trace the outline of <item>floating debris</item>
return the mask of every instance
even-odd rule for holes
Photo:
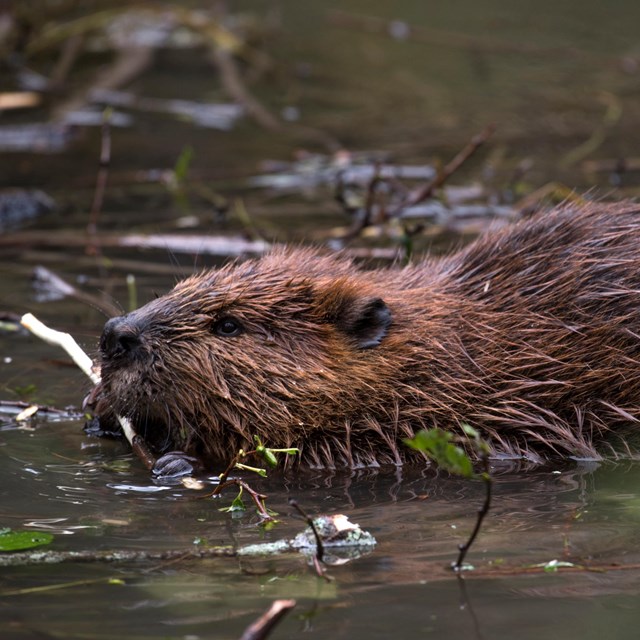
[[[418,218],[436,223],[436,224],[447,225],[453,220],[457,221],[470,220],[478,218],[482,219],[493,218],[504,218],[511,220],[515,218],[517,212],[513,207],[506,205],[482,204],[458,205],[451,207],[444,204],[438,201],[432,201],[427,203],[408,207],[402,210],[402,218]]]
[[[96,108],[82,108],[65,113],[63,117],[63,122],[69,125],[88,127],[103,127],[105,119],[104,110]],[[130,127],[134,121],[133,117],[127,114],[115,111],[111,111],[109,115],[109,126],[121,128]]]
[[[21,92],[4,92],[0,93],[0,111],[30,108],[37,106],[41,103],[41,94],[31,91],[23,91]]]
[[[0,151],[54,153],[58,153],[65,150],[73,137],[73,128],[65,123],[33,123],[22,125],[12,125],[0,126]]]
[[[356,559],[371,552],[377,544],[373,535],[353,523],[344,514],[321,515],[312,520],[324,547],[323,563],[330,565],[343,564],[351,560]],[[252,556],[280,554],[294,549],[308,556],[316,556],[316,539],[311,527],[307,527],[304,531],[295,536],[292,540],[279,540],[272,543],[265,543],[246,546],[238,549],[238,555],[248,555]]]
[[[223,256],[236,256],[248,253],[255,254],[262,254],[270,248],[269,242],[259,240],[247,240],[243,238],[235,237],[196,235],[166,235],[156,234],[154,235],[130,235],[120,238],[118,242],[119,246],[135,247],[146,249],[161,249],[173,252],[182,252]]]
[[[123,108],[129,108],[147,112],[166,113],[187,119],[198,126],[223,130],[231,130],[238,119],[244,116],[245,110],[243,106],[233,103],[202,103],[193,101],[177,99],[163,99],[140,97],[128,92],[99,89],[90,92],[90,100],[95,103]]]
[[[335,187],[346,184],[364,187],[375,177],[387,180],[432,180],[436,174],[435,168],[429,165],[407,165],[377,164],[371,161],[370,156],[362,157],[356,154],[350,154],[343,151],[332,156],[312,155],[293,163],[283,163],[276,165],[278,171],[250,178],[248,182],[250,186],[261,188],[269,188],[281,191],[307,189],[324,186]]]
[[[21,401],[6,401],[2,400],[0,403],[0,425],[6,424],[10,427],[15,427],[19,416],[26,411],[32,412],[32,416],[37,414],[38,419],[43,419],[49,421],[74,421],[81,420],[84,416],[84,414],[72,407],[61,409],[43,405],[36,405]]]
[[[23,227],[26,223],[43,214],[51,212],[55,209],[55,201],[43,191],[35,189],[19,189],[10,189],[0,190],[0,232],[4,232],[17,229]]]

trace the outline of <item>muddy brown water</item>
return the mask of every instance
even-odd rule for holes
[[[290,537],[303,527],[286,502],[294,496],[309,513],[344,513],[375,536],[379,545],[369,555],[329,569],[333,582],[318,579],[303,557],[294,555],[257,560],[223,558],[203,561],[46,565],[0,569],[0,638],[235,638],[277,598],[296,598],[298,605],[273,632],[273,638],[520,638],[636,638],[639,621],[640,464],[633,461],[562,461],[536,469],[497,468],[494,504],[469,560],[477,569],[461,582],[446,569],[473,525],[483,487],[425,469],[279,473],[250,482],[269,495],[268,505],[280,514],[280,524],[265,533],[251,509],[237,517],[220,511],[234,496],[202,501],[182,488],[155,485],[124,443],[86,438],[80,421],[37,421],[25,427],[6,420],[0,426],[1,527],[53,532],[55,550],[98,550],[190,549],[194,543],[241,545]],[[489,181],[499,192],[522,159],[533,163],[525,181],[530,191],[552,180],[617,196],[638,194],[638,174],[625,173],[619,186],[588,164],[638,156],[640,4],[633,2],[448,2],[371,2],[279,3],[280,26],[266,43],[279,71],[252,88],[277,113],[294,106],[304,125],[329,132],[351,150],[387,151],[396,162],[419,163],[448,158],[490,120],[499,124],[494,141],[453,182]],[[271,239],[316,240],[333,227],[349,223],[326,188],[278,192],[248,187],[247,178],[262,172],[264,161],[290,161],[300,148],[325,151],[317,141],[265,131],[246,118],[227,133],[197,126],[165,115],[135,111],[132,127],[113,130],[112,160],[100,231],[181,233],[189,222],[188,232],[236,235],[243,227],[234,216],[222,221],[207,202],[193,196],[186,202],[134,173],[171,168],[186,145],[194,147],[191,174],[232,201],[238,197]],[[44,302],[35,297],[29,274],[40,263],[91,293],[127,309],[126,274],[135,272],[140,303],[168,289],[179,275],[222,260],[202,253],[106,248],[102,266],[78,244],[39,237],[0,245],[0,311],[34,313],[53,326],[70,332],[92,353],[106,315],[74,299]],[[0,181],[3,187],[44,189],[59,205],[55,211],[24,220],[16,231],[82,236],[93,196],[100,136],[96,129],[82,129],[66,150],[56,154],[3,152],[0,156]],[[0,334],[0,399],[26,398],[60,407],[79,405],[89,385],[58,350],[25,335]],[[149,70],[125,89],[152,97],[215,100],[224,98],[200,50],[163,51]],[[600,567],[618,565],[618,570],[528,573],[522,568],[555,560]],[[337,10],[389,20],[397,39],[375,33]],[[575,164],[561,162],[605,123],[600,145]],[[98,55],[84,57],[71,85],[91,75],[106,59]],[[0,125],[47,120],[44,112],[4,114]],[[242,7],[263,16],[263,3],[244,2]],[[33,64],[46,73],[46,58]]]

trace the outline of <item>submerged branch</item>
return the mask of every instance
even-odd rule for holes
[[[273,629],[278,623],[290,610],[296,606],[296,600],[277,600],[273,602],[269,609],[245,630],[240,640],[262,640],[267,637]]]
[[[218,557],[233,557],[237,556],[237,550],[230,546],[221,546],[217,547],[159,551],[137,550],[101,550],[63,551],[31,551],[0,555],[0,566],[21,566],[47,564],[58,564],[68,562],[93,562],[116,563],[199,559]]]

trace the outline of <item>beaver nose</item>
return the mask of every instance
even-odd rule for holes
[[[134,324],[129,321],[126,316],[122,316],[113,318],[107,321],[104,327],[99,346],[101,352],[105,357],[110,358],[118,356],[131,355],[137,351],[141,344],[141,340],[139,331]]]

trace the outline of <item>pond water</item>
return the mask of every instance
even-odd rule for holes
[[[85,230],[94,195],[101,141],[99,127],[76,127],[61,150],[0,152],[0,187],[15,189],[42,189],[57,208],[11,219],[6,206],[0,206],[0,312],[33,313],[52,326],[72,333],[89,353],[94,353],[107,310],[130,307],[126,275],[135,274],[138,304],[168,289],[179,276],[224,259],[203,250],[124,248],[107,239],[130,233],[205,234],[247,238],[256,226],[267,239],[325,242],[351,221],[335,201],[332,185],[258,188],[249,179],[314,153],[333,154],[335,141],[350,151],[418,167],[450,158],[491,121],[498,125],[491,142],[451,179],[455,186],[483,185],[482,202],[511,203],[552,182],[617,198],[639,194],[640,3],[630,1],[446,2],[246,2],[233,8],[269,27],[252,41],[268,54],[273,68],[246,81],[253,94],[286,124],[272,132],[245,115],[226,132],[152,109],[115,108],[133,118],[131,126],[112,128],[109,174],[98,227],[103,257],[87,253]],[[265,532],[251,509],[239,518],[220,511],[234,496],[203,500],[183,488],[156,486],[124,443],[85,437],[81,421],[36,420],[22,427],[6,417],[0,424],[2,527],[55,533],[53,550],[190,550],[197,539],[212,545],[242,545],[294,536],[304,526],[286,502],[294,496],[308,513],[344,513],[377,538],[373,553],[330,569],[331,583],[317,577],[303,557],[64,564],[1,568],[0,627],[1,638],[235,638],[277,598],[295,598],[297,605],[271,637],[360,638],[636,638],[639,621],[640,464],[633,461],[592,463],[565,461],[534,469],[497,468],[493,507],[468,559],[477,569],[459,580],[447,568],[472,528],[483,497],[483,486],[424,469],[271,474],[267,479],[246,478],[268,497],[268,506],[280,514],[280,524]],[[24,399],[61,408],[80,405],[90,385],[59,350],[25,335],[0,332],[0,400]],[[207,102],[228,101],[201,47],[163,48],[143,72],[119,89],[150,98]],[[91,304],[71,297],[44,301],[29,280],[35,266],[44,265],[96,298]],[[114,58],[96,45],[78,60],[67,82],[70,94],[81,93]],[[53,98],[43,107],[1,114],[0,144],[8,126],[50,122],[63,97]],[[190,146],[189,189],[168,188],[166,178]],[[60,51],[54,47],[28,61],[30,70],[48,75]],[[594,570],[526,570],[526,566],[565,560]],[[421,248],[441,251],[461,237],[444,233],[437,246],[433,235],[421,241]],[[14,71],[0,71],[1,87],[19,89]],[[392,235],[361,240],[360,246],[395,244]]]

